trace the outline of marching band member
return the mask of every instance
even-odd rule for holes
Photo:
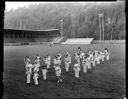
[[[105,55],[107,60],[109,60],[109,53],[107,48],[104,49]]]
[[[30,84],[31,82],[32,69],[34,67],[31,63],[31,61],[29,57],[28,56],[24,58],[24,61],[26,65],[26,70],[27,80],[27,84]]]
[[[47,78],[47,74],[46,76],[47,72],[47,67],[46,62],[47,58],[45,56],[42,61],[42,65],[41,68],[42,68],[43,80],[46,80]]]
[[[39,70],[41,58],[40,58],[39,54],[37,54],[34,62],[34,66],[35,66],[33,71],[35,71],[35,69],[38,73]]]
[[[80,56],[81,55],[77,54],[76,59],[79,65],[80,65]]]
[[[27,67],[29,69],[26,70],[27,80],[27,84],[30,84],[31,82],[32,69],[34,66],[32,64],[28,64]]]
[[[57,60],[58,60],[57,56],[55,56],[54,60],[53,64],[54,63],[55,74],[56,74],[58,81],[57,80],[58,83],[62,82],[61,75],[61,69],[59,64]]]
[[[95,51],[95,59],[98,65],[99,64],[100,64],[99,52],[97,51]]]
[[[86,62],[87,62],[88,69],[91,69],[90,57],[88,54],[87,58]]]
[[[28,56],[24,58],[24,62],[26,67],[26,72],[28,70],[28,66],[26,65],[31,64],[31,61],[29,56]]]
[[[60,65],[61,65],[62,55],[60,52],[57,54],[57,60],[59,64]]]
[[[76,65],[75,63],[73,68],[75,72],[75,77],[78,78],[79,78],[80,66],[80,65],[77,61]]]
[[[41,56],[40,58],[39,54],[37,54],[35,60],[35,62],[39,64],[40,66]]]
[[[46,64],[48,69],[50,68],[51,62],[51,56],[47,55],[45,61]]]
[[[34,73],[36,70],[38,72],[39,71],[40,63],[36,62],[34,64],[34,70],[33,68]]]
[[[59,51],[57,55],[59,58],[60,60],[62,57],[62,55]]]
[[[38,76],[39,78],[38,70],[37,72],[35,69],[33,78],[34,80],[34,84],[37,85],[38,85]]]
[[[48,61],[47,64],[47,68],[50,68],[51,62],[51,57],[52,56],[48,55],[47,60]]]
[[[104,61],[105,56],[104,52],[100,52],[101,61]]]
[[[89,58],[90,56],[90,66],[92,64],[94,67],[94,61],[93,52],[91,52]]]
[[[82,62],[83,68],[83,72],[85,72],[86,74],[87,70],[87,61],[86,57],[87,56],[83,57]]]
[[[65,63],[65,68],[67,73],[69,70],[69,66],[71,63],[71,57],[67,55],[66,54]]]
[[[95,56],[95,52],[93,52],[93,66],[97,65],[95,64],[96,62]]]
[[[68,51],[66,51],[66,55],[71,56],[70,52]]]

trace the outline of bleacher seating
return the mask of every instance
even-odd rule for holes
[[[57,37],[55,38],[54,38],[52,42],[53,44],[57,44],[61,43],[61,42],[63,38],[64,37]]]
[[[91,44],[91,43],[93,40],[93,38],[75,38],[71,39],[68,39],[64,42],[61,44]]]

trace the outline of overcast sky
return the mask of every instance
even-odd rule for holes
[[[20,7],[24,7],[24,6],[28,7],[28,5],[33,4],[46,3],[44,2],[5,2],[5,9],[8,11],[12,9],[16,9]]]
[[[12,2],[5,2],[5,8],[8,12],[9,10],[14,9],[14,10],[20,7],[24,7],[25,6],[25,7],[28,7],[28,5],[30,5],[30,4],[48,3],[48,2],[13,2],[13,1]],[[78,2],[78,3],[86,3],[86,2]],[[97,3],[101,3],[101,2],[97,2]],[[54,3],[56,3],[55,1]],[[63,2],[60,2],[63,3]],[[103,3],[103,2],[102,3]]]

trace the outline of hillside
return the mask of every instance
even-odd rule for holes
[[[90,3],[51,3],[41,4],[31,5],[27,8],[25,7],[17,8],[19,9],[8,11],[10,12],[5,11],[4,28],[19,29],[27,29],[38,30],[45,29],[56,28],[60,29],[60,20],[62,19],[64,23],[63,24],[63,32],[68,38],[81,37],[92,37],[95,39],[99,39],[99,23],[98,14],[100,13],[104,13],[104,16],[105,24],[108,23],[108,18],[113,21],[113,25],[112,24],[108,25],[105,25],[105,39],[110,39],[111,33],[112,31],[113,33],[113,39],[125,39],[125,3],[120,1],[121,2],[115,2],[95,3],[92,2]],[[112,29],[113,26],[113,30]]]

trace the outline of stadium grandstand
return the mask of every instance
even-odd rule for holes
[[[71,38],[73,39],[68,39],[64,42],[61,44],[91,44],[94,38]]]
[[[12,29],[4,29],[4,44],[7,43],[27,43],[31,42],[29,43],[34,42],[50,42],[54,44],[55,43],[60,43],[63,38],[61,35],[60,31],[58,30],[60,29],[56,29],[40,30],[28,30]]]

